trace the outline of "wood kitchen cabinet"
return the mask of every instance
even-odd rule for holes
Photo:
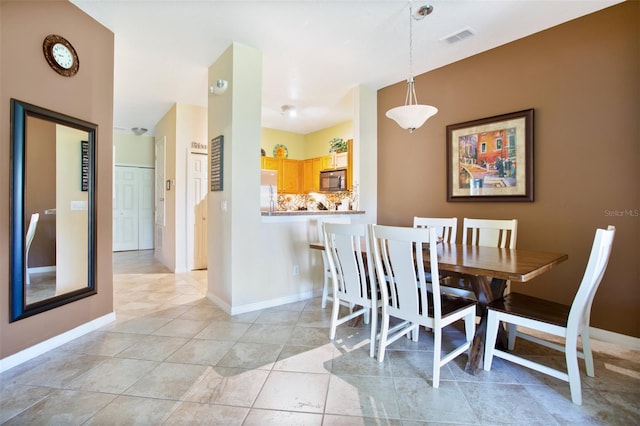
[[[265,169],[278,171],[278,193],[285,194],[291,194],[315,192],[319,191],[320,182],[319,181],[320,171],[334,169],[347,169],[347,186],[348,190],[352,190],[353,186],[352,178],[353,168],[353,157],[352,140],[348,140],[348,152],[301,160],[285,159],[265,156],[261,157],[261,168]]]
[[[280,173],[282,176],[282,193],[299,193],[300,191],[299,182],[302,175],[302,168],[303,162],[298,160],[282,159],[282,172],[279,171],[279,180],[280,178]],[[279,190],[280,193],[280,187]]]
[[[333,169],[333,159],[331,155],[329,155],[321,157],[322,165],[322,169],[320,170],[324,170]]]
[[[348,168],[349,164],[348,159],[348,152],[340,152],[342,153],[337,153],[322,157],[322,170],[339,169]]]
[[[278,193],[299,193],[302,174],[302,161],[290,159],[284,159],[269,157],[261,157],[261,169],[276,170],[278,173]]]
[[[321,170],[323,170],[323,157],[317,157],[309,159],[303,161],[303,173],[302,192],[306,193],[311,192],[319,192],[319,175]]]
[[[277,170],[281,167],[281,163],[280,159],[276,158],[263,156],[262,158],[261,156],[261,168],[264,169],[273,170]]]

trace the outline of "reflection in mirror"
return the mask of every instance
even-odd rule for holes
[[[95,185],[94,178],[96,125],[71,117],[12,99],[11,104],[12,126],[12,143],[11,264],[11,321],[30,316],[96,293],[94,278],[94,193]]]

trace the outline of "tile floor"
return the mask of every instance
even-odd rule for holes
[[[0,423],[10,425],[131,425],[350,425],[535,424],[546,425],[591,424],[623,425],[640,424],[640,351],[595,342],[596,378],[583,377],[583,406],[575,406],[570,400],[568,384],[496,358],[492,371],[473,376],[463,372],[464,356],[443,367],[440,389],[432,389],[430,368],[432,346],[425,331],[418,344],[402,339],[393,345],[382,365],[368,356],[367,326],[359,323],[340,327],[336,341],[328,340],[329,310],[321,310],[320,298],[231,317],[206,299],[206,270],[174,275],[153,261],[152,251],[114,254],[114,281],[117,321],[3,373],[0,377]],[[516,348],[557,365],[563,359],[548,349],[538,349],[524,341]],[[445,338],[452,341],[462,338],[462,333],[454,328]]]

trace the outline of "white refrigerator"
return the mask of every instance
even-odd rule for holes
[[[270,170],[262,169],[261,172],[260,197],[260,211],[277,211],[277,199],[278,201],[277,184],[278,176],[276,170]]]

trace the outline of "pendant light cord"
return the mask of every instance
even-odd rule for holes
[[[407,92],[405,100],[405,105],[411,105],[418,104],[417,97],[415,91],[414,81],[413,76],[413,63],[412,59],[413,43],[413,39],[412,22],[413,18],[412,13],[412,1],[410,0],[409,3],[409,75]]]

